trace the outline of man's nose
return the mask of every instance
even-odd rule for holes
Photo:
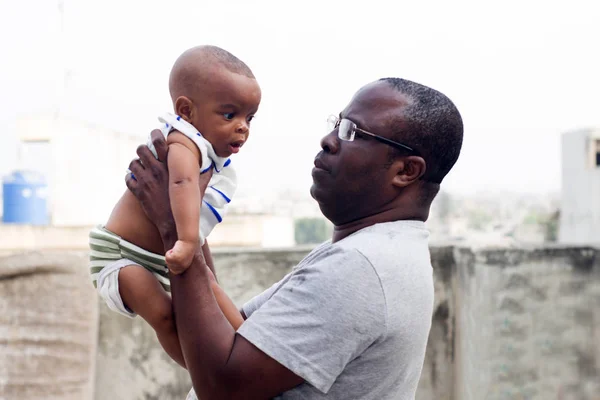
[[[340,143],[339,139],[337,135],[337,129],[331,132],[327,135],[322,138],[320,144],[322,148],[326,153],[330,153],[334,154],[339,151]]]

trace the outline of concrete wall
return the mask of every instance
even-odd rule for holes
[[[92,227],[73,227],[37,226],[14,224],[0,224],[0,256],[18,253],[39,251],[44,252],[67,251],[79,251],[80,255],[85,250],[89,249],[89,241],[88,234]]]
[[[18,255],[0,258],[0,399],[55,400],[83,400],[92,399],[95,370],[96,348],[98,329],[97,296],[89,290],[89,276],[84,268],[86,256],[61,252],[57,253],[29,253],[25,256]]]
[[[496,249],[469,249],[450,247],[432,247],[436,294],[433,322],[417,399],[464,399],[599,400],[600,387],[600,251],[592,248]],[[99,304],[98,349],[94,369],[95,400],[183,399],[191,384],[184,371],[168,359],[161,350],[153,333],[140,319],[132,320],[108,311],[104,305]],[[225,289],[239,305],[284,276],[310,249],[304,248],[295,250],[257,251],[216,250],[215,257],[219,277]],[[35,264],[41,261],[29,255],[24,260]],[[0,323],[0,341],[7,328]],[[83,255],[79,267],[86,269]],[[4,398],[3,388],[0,384],[0,400]],[[5,282],[0,279],[0,290]]]
[[[455,344],[455,398],[468,400],[485,399],[521,399],[600,400],[600,251],[590,248],[556,248],[541,249],[493,249],[474,251],[463,249],[455,251],[455,319],[456,333]]]

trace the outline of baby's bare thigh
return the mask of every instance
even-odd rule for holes
[[[154,275],[146,269],[138,265],[133,265],[122,268],[119,272],[119,291],[122,299],[125,305],[134,312],[138,314],[152,326],[158,325],[172,317],[171,299]]]

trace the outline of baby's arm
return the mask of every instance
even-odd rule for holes
[[[202,251],[209,271],[209,276],[211,280],[211,288],[219,307],[226,318],[236,331],[245,320],[233,302],[219,285],[215,275],[214,265],[211,252],[206,239],[202,247]]]
[[[199,186],[200,164],[200,152],[191,139],[178,132],[173,132],[168,137],[168,148],[169,190],[170,202],[177,229],[178,240],[173,248],[166,253],[166,261],[172,271],[183,270],[190,265],[199,239],[199,224],[201,195]]]
[[[211,280],[211,288],[219,307],[223,314],[233,327],[235,331],[240,327],[244,320],[240,312],[233,302],[219,285],[212,271],[208,267],[209,271],[209,276]]]

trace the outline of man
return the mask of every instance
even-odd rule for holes
[[[425,86],[397,78],[387,78],[369,84],[359,90],[334,122],[334,130],[321,140],[322,151],[316,156],[311,192],[323,213],[335,226],[332,240],[316,248],[284,279],[243,306],[242,313],[246,320],[236,333],[220,311],[211,290],[210,274],[200,248],[188,270],[170,274],[174,312],[183,355],[196,392],[201,399],[264,399],[279,396],[283,399],[414,399],[423,363],[433,308],[433,282],[425,221],[441,182],[457,160],[462,143],[463,127],[459,111],[446,96]],[[167,150],[159,135],[153,135],[161,164],[142,145],[138,150],[141,161],[133,161],[129,167],[137,179],[127,177],[127,185],[137,197],[150,219],[156,222],[166,248],[171,248],[177,239],[167,193],[168,174],[164,162]]]

